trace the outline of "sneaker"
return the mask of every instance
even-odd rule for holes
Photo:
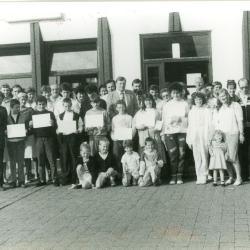
[[[212,181],[213,179],[214,178],[210,175],[207,176],[207,181]]]
[[[110,177],[110,183],[112,187],[116,186],[116,185],[115,181],[113,177]]]
[[[12,182],[7,184],[8,186],[8,187],[12,188],[16,188],[17,187],[16,182]]]
[[[68,188],[69,190],[76,189],[81,189],[82,187],[82,185],[80,184],[73,184]]]
[[[171,185],[175,185],[176,183],[176,175],[173,175],[171,178],[170,182],[168,183]]]
[[[240,179],[236,179],[236,180],[233,185],[236,186],[238,186],[242,184],[242,180]]]
[[[217,182],[213,182],[213,186],[215,187],[218,186]]]
[[[6,191],[6,188],[2,186],[0,186],[0,193],[2,191]]]
[[[37,187],[45,186],[46,184],[46,182],[40,182],[40,181],[36,184],[36,188]]]
[[[20,187],[25,188],[28,186],[24,183],[23,182],[20,186]]]
[[[59,185],[59,181],[58,180],[54,180],[53,183],[54,186],[58,187]]]
[[[224,181],[221,181],[221,186],[224,187],[226,186]]]
[[[225,183],[226,185],[230,185],[233,184],[233,178],[229,178]]]
[[[179,174],[177,176],[177,183],[178,185],[183,184],[182,176],[183,175]]]

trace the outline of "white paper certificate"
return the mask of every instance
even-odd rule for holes
[[[7,132],[8,138],[16,138],[25,137],[26,135],[25,124],[15,124],[11,125],[7,125]]]
[[[114,132],[114,139],[117,140],[132,140],[132,128],[116,128]]]
[[[59,121],[58,123],[58,127],[59,133],[64,133],[62,134],[68,135],[74,133],[76,133],[77,129],[76,125],[76,121],[72,120],[73,121]]]
[[[104,125],[104,123],[103,114],[98,114],[94,115],[86,115],[85,118],[85,127],[88,128],[99,127],[103,127]]]
[[[32,116],[33,126],[33,128],[35,128],[50,127],[51,125],[51,121],[50,114],[48,113],[45,114],[35,115]]]

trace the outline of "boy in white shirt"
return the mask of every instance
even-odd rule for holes
[[[133,186],[137,185],[139,177],[139,160],[140,158],[138,153],[134,151],[133,150],[133,144],[131,140],[125,140],[123,144],[125,153],[123,155],[121,159],[121,161],[123,169],[123,177],[122,182],[123,186],[127,187],[127,186],[131,185],[131,179],[132,181]]]

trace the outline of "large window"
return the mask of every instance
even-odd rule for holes
[[[170,82],[177,81],[181,81],[187,84],[189,88],[193,88],[193,79],[198,76],[202,76],[206,82],[212,81],[212,71],[211,40],[211,35],[210,31],[202,31],[198,32],[178,32],[140,35],[141,55],[142,77],[146,90],[150,84],[157,84],[161,88],[166,86]]]

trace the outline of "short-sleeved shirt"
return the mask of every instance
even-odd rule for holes
[[[126,164],[129,170],[134,171],[139,169],[139,161],[140,157],[139,157],[138,153],[133,151],[132,154],[130,154],[124,153],[124,154],[121,159],[121,163],[124,164]]]

